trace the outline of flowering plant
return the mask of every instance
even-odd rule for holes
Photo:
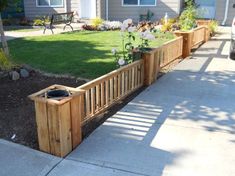
[[[143,52],[145,51],[148,46],[149,48],[149,41],[151,40],[155,40],[155,36],[149,31],[151,30],[147,30],[143,32],[140,32],[140,34],[141,44],[138,46],[140,51]]]
[[[121,26],[121,33],[120,35],[122,39],[122,51],[120,55],[117,50],[116,48],[112,49],[112,52],[116,59],[118,65],[121,66],[125,65],[132,62],[133,60],[133,51],[134,47],[133,42],[135,41],[135,37],[134,33],[136,30],[136,28],[133,24],[131,19],[124,20]]]
[[[130,19],[124,20],[121,26],[121,30],[122,46],[122,52],[119,53],[114,47],[112,50],[112,52],[116,59],[118,66],[123,66],[129,63],[133,62],[134,58],[133,51],[135,49],[134,44],[136,37],[135,38],[135,33],[137,29],[133,24],[132,20]],[[138,45],[139,51],[142,52],[146,51],[146,47],[150,46],[149,45],[149,41],[155,39],[155,36],[148,30],[145,31],[140,33],[141,44]]]

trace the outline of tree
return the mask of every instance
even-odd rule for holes
[[[4,52],[7,57],[9,56],[9,50],[7,42],[4,31],[3,26],[1,14],[1,11],[2,13],[4,9],[5,10],[8,5],[8,0],[0,0],[0,31],[1,37],[2,47]]]
[[[2,46],[4,52],[7,57],[9,57],[9,50],[7,42],[4,31],[2,19],[1,14],[10,4],[13,5],[15,5],[17,8],[17,6],[20,1],[18,0],[0,0],[0,31]]]

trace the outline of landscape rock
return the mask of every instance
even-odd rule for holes
[[[29,72],[25,69],[20,69],[20,76],[24,78],[30,77],[29,76]]]
[[[15,81],[20,79],[20,74],[18,72],[14,71],[13,70],[10,74],[13,81],[14,80]]]

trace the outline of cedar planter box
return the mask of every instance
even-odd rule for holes
[[[210,33],[208,28],[205,26],[200,26],[190,31],[175,31],[174,33],[178,36],[182,36],[183,38],[183,58],[189,57],[192,49],[192,48],[196,48],[201,44],[209,40]]]
[[[144,61],[144,84],[145,86],[149,86],[150,85],[156,81],[160,71],[168,66],[173,62],[178,59],[182,57],[183,41],[183,37],[176,37],[176,38],[165,43],[163,45],[156,48],[151,48],[153,49],[149,51],[142,54],[142,58]]]
[[[199,19],[197,21],[196,19],[197,26],[208,26],[211,21],[212,20]]]
[[[63,157],[70,153],[81,141],[81,123],[80,119],[82,111],[78,108],[78,104],[80,104],[82,100],[80,95],[81,91],[77,89],[69,87],[58,85],[54,85],[47,88],[29,96],[35,103],[36,118],[38,135],[39,147],[41,151],[52,154],[59,157]],[[58,91],[56,92],[53,90],[59,90],[59,94],[65,92],[69,93],[64,97],[58,97]],[[51,98],[52,94],[57,97]],[[56,95],[51,91],[54,91],[57,95]]]

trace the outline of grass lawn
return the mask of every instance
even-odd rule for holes
[[[79,77],[88,78],[92,79],[98,77],[115,69],[116,69],[116,65],[115,60],[111,52],[111,49],[114,48],[121,50],[121,43],[120,32],[118,31],[94,32],[96,31],[81,31],[77,32],[73,32],[55,35],[38,37],[28,37],[9,41],[9,44],[13,60],[17,63],[21,64],[25,63],[30,65],[35,68],[48,72],[60,74],[68,74],[73,75]],[[173,35],[169,35],[165,38],[158,39],[155,41],[151,42],[151,46],[158,46],[170,39],[174,38]]]

